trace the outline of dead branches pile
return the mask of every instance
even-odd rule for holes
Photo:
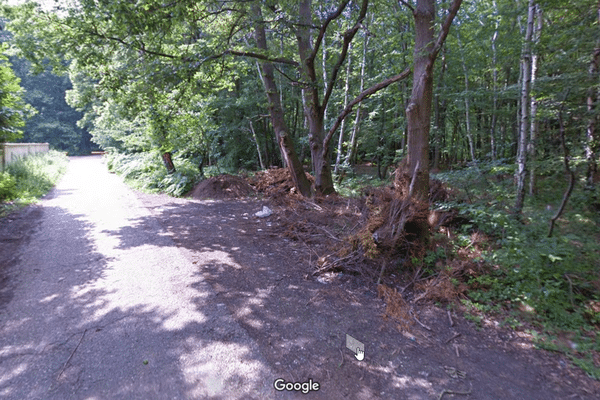
[[[300,196],[297,192],[289,171],[287,168],[271,168],[266,170],[258,172],[255,176],[250,179],[250,184],[259,192],[263,193],[276,201],[285,202],[287,197],[292,196]],[[314,182],[314,178],[310,175],[306,174],[309,181]]]
[[[199,182],[189,194],[189,196],[195,199],[229,199],[246,197],[254,193],[254,189],[243,178],[226,174],[222,174]]]
[[[410,306],[404,299],[401,294],[397,290],[382,284],[377,286],[378,297],[383,299],[386,305],[384,317],[393,318],[399,325],[399,330],[406,331],[413,323],[410,314]]]
[[[322,262],[317,266],[315,274],[327,272],[343,271],[356,273],[377,279],[384,263],[391,259],[397,259],[409,260],[414,257],[421,257],[425,251],[424,245],[418,239],[425,233],[418,230],[424,226],[429,229],[427,219],[429,215],[428,205],[423,205],[412,199],[412,184],[410,190],[403,195],[393,188],[387,187],[366,189],[361,208],[362,214],[361,226],[356,233],[347,237],[344,244],[334,253],[322,258]]]

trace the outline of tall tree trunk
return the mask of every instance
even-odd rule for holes
[[[172,160],[172,156],[171,152],[164,152],[162,155],[162,160],[164,165],[167,170],[168,174],[173,174],[177,171],[174,165]]]
[[[536,158],[536,144],[539,127],[539,122],[537,118],[537,113],[538,103],[535,96],[531,96],[530,111],[530,139],[528,148],[528,152],[530,159],[530,166],[529,195],[532,196],[536,194],[536,170],[535,166]],[[533,44],[537,45],[539,41],[542,27],[542,13],[540,5],[536,5],[533,38]],[[531,90],[534,91],[536,76],[538,65],[538,57],[537,50],[533,49],[531,55]]]
[[[345,165],[352,165],[356,153],[357,143],[357,139],[363,112],[362,111],[362,103],[359,103],[357,109],[354,123],[352,131],[351,136],[350,144],[348,148],[345,160]],[[364,88],[365,75],[366,71],[366,58],[368,47],[369,40],[370,36],[369,36],[367,31],[364,31],[363,51],[360,68],[359,88],[359,92],[363,92]]]
[[[588,93],[587,102],[587,109],[589,116],[586,132],[586,147],[585,145],[586,158],[588,166],[586,174],[586,185],[591,188],[595,186],[598,173],[598,169],[596,157],[597,156],[598,144],[597,130],[599,117],[598,118],[597,106],[599,98],[600,83],[598,77],[600,70],[600,39],[598,39],[592,57],[589,68],[589,72],[591,83]],[[598,19],[598,23],[600,27],[600,0],[597,5]]]
[[[320,103],[315,64],[311,42],[312,10],[312,0],[302,0],[299,5],[299,27],[296,33],[299,53],[301,61],[300,66],[302,79],[309,85],[304,90],[305,115],[308,123],[308,132],[313,171],[315,175],[315,189],[318,194],[329,194],[335,192],[333,182],[329,160],[329,147],[323,145],[324,136],[324,116],[325,106]]]
[[[440,30],[438,37],[434,39],[435,0],[417,0],[416,7],[412,9],[415,22],[415,35],[413,77],[413,83],[411,95],[408,106],[406,110],[408,134],[407,143],[406,171],[401,171],[410,176],[415,176],[415,182],[411,183],[410,179],[405,181],[402,190],[408,192],[408,185],[413,185],[413,198],[427,203],[429,195],[429,139],[432,105],[433,79],[433,69],[435,60],[449,32],[453,20],[463,0],[454,0],[449,8],[449,12]],[[396,179],[400,178],[401,173],[396,173]]]
[[[495,30],[491,40],[492,56],[492,70],[493,90],[492,113],[490,127],[490,140],[491,158],[493,162],[497,159],[496,138],[496,132],[498,100],[498,85],[497,87],[498,79],[497,54],[496,43],[498,35],[498,22],[496,19],[495,26]],[[494,13],[495,15],[498,11],[496,1],[493,1]]]
[[[526,32],[521,60],[521,98],[520,119],[518,141],[517,157],[516,161],[517,165],[517,169],[515,177],[517,182],[516,195],[516,199],[514,209],[515,214],[520,214],[523,208],[525,195],[526,162],[527,160],[527,145],[529,122],[530,112],[529,114],[530,98],[531,74],[531,44],[533,32],[535,9],[535,0],[529,0],[528,13]]]
[[[433,62],[431,58],[434,42],[434,30],[435,4],[434,0],[418,0],[416,7],[413,12],[415,23],[415,34],[413,74],[413,83],[411,95],[406,111],[408,132],[407,145],[407,154],[406,171],[402,171],[405,179],[403,188],[408,194],[408,186],[411,182],[410,177],[415,176],[413,198],[424,202],[428,202],[429,188],[429,137],[432,106],[433,78]],[[397,173],[395,178],[399,178],[401,174]]]
[[[340,132],[338,142],[336,160],[334,171],[334,173],[338,173],[342,157],[343,143],[345,127],[346,123],[345,117],[340,126]],[[346,76],[344,92],[344,109],[348,104],[349,86],[351,70],[351,56],[349,55],[346,70]],[[351,49],[351,44],[349,47],[349,53]]]
[[[254,128],[253,124],[251,120],[249,120],[249,124],[251,132],[253,136],[254,142],[255,142],[259,160],[259,163],[262,170],[264,170],[265,166],[262,155],[259,142]]]
[[[282,157],[286,164],[297,189],[303,196],[311,196],[311,186],[306,176],[302,165],[296,154],[293,143],[289,134],[284,118],[282,105],[280,101],[279,92],[275,82],[273,65],[269,62],[261,62],[261,75],[267,96],[271,118],[273,126]],[[258,48],[268,51],[264,26],[260,21],[262,21],[262,15],[259,4],[252,7],[257,19],[255,30],[255,35]]]
[[[426,218],[417,217],[429,207],[429,137],[431,122],[433,95],[433,70],[434,64],[447,36],[453,20],[463,0],[454,0],[451,5],[447,16],[441,27],[438,37],[434,39],[435,0],[417,0],[415,8],[405,1],[401,2],[411,8],[415,23],[415,37],[413,57],[413,83],[411,95],[406,111],[408,132],[407,149],[407,155],[402,164],[396,171],[395,185],[399,195],[400,204],[396,198],[391,209],[387,226],[391,226],[392,239],[395,243],[400,233],[404,230],[405,224],[409,219],[420,242],[427,242],[429,238],[429,226]],[[414,210],[411,217],[408,213],[410,209]]]
[[[323,35],[322,44],[322,72],[324,85],[323,86],[323,96],[326,96],[327,90],[328,79],[327,76],[327,54],[326,39],[326,35]],[[327,105],[325,105],[323,112],[323,119],[325,123],[327,120]]]
[[[441,103],[439,94],[435,94],[435,99],[434,114],[435,112],[434,122],[435,126],[434,153],[433,170],[438,170],[439,168],[441,142],[445,135],[446,113],[446,102],[445,98]],[[438,80],[436,92],[439,92],[444,82],[444,77],[447,65],[446,64],[446,56],[445,45],[442,50],[440,75]]]
[[[457,29],[457,37],[461,56],[461,60],[463,69],[465,86],[465,96],[464,100],[465,106],[465,112],[466,134],[468,140],[469,150],[471,158],[471,161],[475,162],[476,160],[474,146],[474,142],[471,127],[470,121],[469,82],[468,70],[466,64],[464,56],[464,49],[461,42],[460,37],[459,31]]]

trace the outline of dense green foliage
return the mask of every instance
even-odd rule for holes
[[[175,196],[181,196],[191,190],[194,184],[198,182],[199,176],[197,165],[191,162],[187,158],[175,157],[174,162],[178,172],[169,175],[155,153],[141,153],[125,154],[113,152],[106,155],[107,163],[109,170],[119,174],[134,187],[151,192],[163,192]]]
[[[19,84],[20,80],[15,75],[7,58],[4,54],[6,50],[6,46],[0,42],[0,49],[3,51],[0,55],[0,143],[18,139],[22,134],[22,128],[26,119],[32,112],[31,108],[23,101],[23,89]]]
[[[41,154],[33,155],[12,163],[7,166],[5,171],[0,174],[0,201],[13,200],[21,204],[32,202],[44,195],[55,185],[66,170],[67,162],[68,162],[64,153],[52,150],[50,152]]]
[[[32,68],[32,63],[23,58],[12,56],[8,59],[3,58],[0,73],[0,82],[5,82],[2,90],[4,107],[2,113],[4,136],[0,136],[0,141],[12,141],[28,143],[49,143],[52,148],[68,152],[72,154],[88,154],[92,148],[89,134],[77,126],[77,122],[81,119],[82,115],[68,105],[65,100],[65,92],[71,88],[71,83],[67,76],[60,77],[53,74],[49,68],[42,69],[39,65]],[[12,41],[12,34],[6,30],[6,19],[0,13],[0,41],[3,53],[14,54],[14,49],[9,49],[8,43]],[[10,63],[5,62],[10,59]]]
[[[590,333],[596,331],[600,320],[600,296],[598,272],[600,262],[599,225],[600,191],[583,191],[583,182],[578,184],[579,189],[559,221],[559,234],[548,237],[548,221],[554,215],[565,184],[556,184],[565,180],[563,174],[553,172],[551,167],[540,178],[539,187],[540,195],[525,208],[524,213],[527,217],[525,221],[518,221],[510,216],[509,211],[514,197],[506,189],[512,185],[503,177],[515,167],[500,162],[435,175],[458,191],[452,202],[435,204],[437,210],[455,210],[467,221],[459,226],[455,242],[461,248],[472,246],[474,232],[484,232],[488,238],[480,260],[486,267],[486,272],[467,279],[470,289],[465,304],[476,314],[482,311],[498,315],[513,327],[519,325],[519,320],[528,322],[535,332],[545,332],[544,336],[537,336],[540,346],[566,352],[591,375],[600,378],[600,370],[586,352],[590,350],[600,351],[600,339]],[[557,348],[552,335],[565,331],[580,332],[573,340],[577,344],[572,348]],[[580,159],[578,171],[581,176],[585,171],[585,161]]]
[[[30,143],[49,143],[51,148],[67,152],[71,155],[87,154],[94,149],[91,142],[91,137],[87,131],[77,126],[78,121],[82,118],[82,114],[72,108],[66,103],[65,92],[72,88],[70,80],[67,76],[58,77],[49,70],[36,74],[32,73],[30,64],[26,59],[13,58],[13,68],[21,80],[21,85],[25,91],[23,99],[38,112],[27,120],[23,129],[23,135],[19,142]]]

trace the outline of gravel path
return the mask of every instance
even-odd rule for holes
[[[0,399],[250,399],[280,398],[286,394],[273,391],[274,374],[259,352],[256,344],[215,298],[215,294],[207,283],[196,273],[194,264],[179,250],[171,238],[138,199],[115,175],[109,174],[99,157],[72,157],[67,173],[57,187],[41,202],[39,223],[27,246],[22,246],[15,263],[8,268],[8,285],[0,298]]]

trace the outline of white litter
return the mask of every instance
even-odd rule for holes
[[[260,218],[264,218],[269,216],[273,214],[273,212],[269,207],[265,206],[262,207],[264,208],[260,211],[254,214],[256,216]]]

